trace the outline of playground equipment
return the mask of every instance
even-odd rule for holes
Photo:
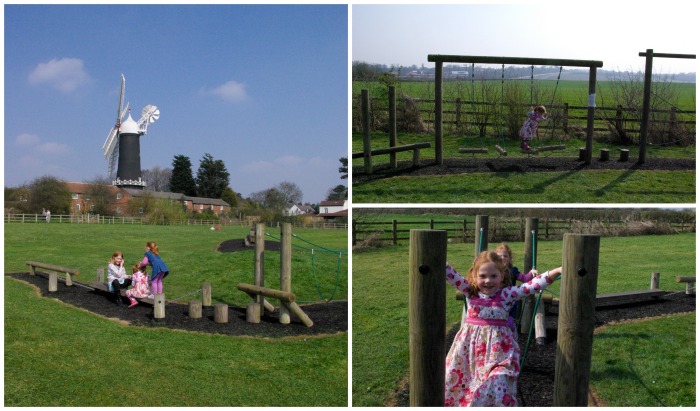
[[[588,90],[589,96],[588,104],[586,156],[585,163],[590,164],[592,160],[593,127],[595,110],[596,76],[597,68],[603,66],[603,61],[559,59],[504,57],[480,56],[436,55],[430,54],[427,61],[435,63],[435,160],[438,165],[443,165],[442,125],[443,121],[443,92],[442,88],[443,76],[443,62],[464,63],[503,64],[517,64],[559,66],[589,67],[589,86]]]
[[[58,273],[64,273],[66,277],[66,286],[73,286],[71,275],[80,275],[80,270],[33,261],[24,261],[29,267],[30,271],[30,275],[35,275],[35,268],[42,268],[50,271],[49,276],[48,292],[57,292]]]
[[[643,99],[642,116],[640,128],[639,150],[638,163],[640,164],[644,164],[646,160],[646,151],[648,135],[648,130],[650,107],[653,59],[654,57],[671,58],[696,59],[696,54],[690,54],[654,53],[653,49],[647,49],[646,52],[640,52],[638,56],[646,58],[645,63],[644,86]]]
[[[444,297],[444,290],[447,238],[445,230],[411,230],[409,256],[409,308],[410,362],[410,406],[444,406],[445,340],[444,326],[446,305]],[[595,235],[565,234],[564,239],[561,302],[557,342],[558,346],[555,373],[554,406],[587,406],[594,323],[594,316],[589,314],[595,310],[595,292],[597,284],[600,237]]]
[[[431,147],[431,143],[427,142],[397,146],[396,137],[396,121],[395,86],[389,86],[389,146],[390,147],[372,150],[371,146],[369,104],[369,91],[363,88],[361,96],[362,112],[363,134],[363,152],[352,152],[352,159],[364,158],[364,173],[370,175],[373,171],[372,156],[390,154],[390,166],[393,171],[397,168],[396,152],[413,151],[413,167],[419,166],[420,154],[421,149]]]
[[[255,269],[253,285],[242,283],[237,285],[238,289],[245,292],[252,297],[253,301],[246,306],[246,320],[251,323],[259,323],[264,310],[274,312],[274,306],[265,300],[265,297],[278,299],[281,304],[279,308],[279,323],[284,324],[290,324],[290,313],[298,317],[301,322],[308,327],[313,326],[313,322],[296,303],[296,297],[291,291],[291,239],[292,235],[290,223],[282,223],[280,242],[281,246],[280,257],[280,291],[264,287],[264,258],[265,224],[258,223],[255,229]]]

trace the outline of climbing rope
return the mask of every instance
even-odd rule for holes
[[[292,233],[292,237],[320,249],[320,250],[296,244],[292,244],[293,247],[309,251],[311,255],[311,270],[314,281],[316,291],[320,299],[325,302],[329,302],[334,298],[335,294],[339,287],[340,275],[341,268],[344,251],[330,249],[302,238],[297,235]],[[326,298],[321,291],[318,277],[316,273],[316,263],[315,256],[316,252],[324,252],[337,254],[336,276],[333,290],[330,296]],[[268,233],[264,233],[268,236],[279,241],[280,239]],[[311,301],[298,301],[301,302],[313,302]]]

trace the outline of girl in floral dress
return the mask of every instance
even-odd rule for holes
[[[495,252],[484,251],[478,255],[468,273],[466,279],[448,264],[446,268],[446,281],[466,295],[467,314],[446,358],[445,395],[446,406],[517,406],[516,398],[520,351],[516,338],[507,324],[510,309],[516,301],[545,288],[561,275],[561,267],[546,272],[519,286],[512,286],[509,271]]]
[[[530,150],[529,141],[533,139],[536,135],[540,121],[546,121],[546,108],[543,106],[537,106],[536,108],[532,109],[528,112],[528,119],[524,123],[519,132],[521,139],[521,149],[526,150]]]
[[[125,292],[131,303],[128,308],[132,308],[139,304],[136,298],[146,298],[149,296],[150,292],[148,277],[145,267],[141,267],[141,263],[136,263],[132,268],[133,273],[132,278],[132,284],[135,288],[130,289]]]
[[[512,260],[512,252],[507,243],[503,242],[496,247],[495,251],[501,259],[503,264],[508,268],[512,281],[511,285],[515,286],[517,281],[525,283],[531,280],[540,273],[533,267],[527,274],[521,273],[518,268],[513,265]],[[515,334],[516,332],[516,321],[519,311],[519,302],[516,301],[509,313],[508,324]]]

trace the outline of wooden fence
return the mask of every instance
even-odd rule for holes
[[[108,216],[88,214],[77,214],[75,215],[51,215],[50,223],[98,224],[124,224],[163,225],[153,223],[140,217],[128,217]],[[233,226],[250,227],[251,223],[247,220],[241,220],[235,219],[223,218],[219,220],[186,219],[168,222],[166,225],[183,225],[220,226]],[[4,223],[47,223],[46,217],[40,214],[4,214]],[[348,229],[348,223],[343,223],[310,222],[312,223],[295,223],[293,227],[300,228],[327,229]],[[272,225],[279,227],[280,222]]]
[[[468,128],[488,127],[496,129],[502,126],[506,127],[507,120],[499,115],[500,103],[474,102],[458,98],[454,100],[444,100],[443,124],[452,131],[462,131]],[[621,133],[638,135],[640,131],[639,109],[626,108],[619,105],[615,107],[596,106],[596,122],[593,131],[609,131],[611,127]],[[587,117],[587,106],[577,106],[566,103],[547,107],[555,125],[556,129],[566,134],[571,133],[576,126],[585,128]],[[680,128],[685,128],[695,133],[695,110],[680,110],[672,106],[669,110],[649,110],[654,116],[649,123],[666,130],[676,130]],[[434,99],[412,99],[417,104],[422,121],[427,124],[434,124]],[[388,110],[379,98],[373,98],[371,106],[375,112],[384,112]],[[475,119],[488,117],[493,120],[487,121],[480,121]],[[530,105],[522,104],[524,114]],[[549,129],[551,122],[544,127]],[[480,106],[483,109],[473,109]]]
[[[443,230],[447,232],[447,238],[454,242],[475,242],[475,221],[466,219],[447,221],[430,219],[429,221],[400,221],[396,220],[388,221],[352,221],[352,246],[366,242],[391,243],[395,245],[409,240],[410,229],[420,229]],[[553,240],[562,239],[565,233],[577,232],[583,228],[587,230],[603,230],[613,233],[617,231],[621,232],[627,227],[635,222],[623,221],[603,221],[593,222],[570,219],[554,219],[540,218],[539,235],[540,240]],[[507,241],[524,241],[526,219],[500,218],[489,221],[488,242]],[[670,231],[677,232],[695,232],[695,222],[672,222],[667,224]],[[636,222],[640,224],[645,222]]]

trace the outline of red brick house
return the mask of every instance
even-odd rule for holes
[[[114,214],[119,216],[126,215],[128,208],[129,201],[135,198],[150,196],[154,198],[163,198],[178,202],[184,206],[188,212],[193,212],[202,213],[209,210],[212,214],[219,215],[229,212],[231,208],[229,204],[220,199],[215,199],[186,196],[179,193],[146,191],[137,189],[124,188],[108,185],[107,188],[109,199],[109,206]],[[71,214],[76,214],[89,213],[94,206],[90,205],[90,200],[86,194],[92,184],[84,183],[67,182],[66,185],[71,193]]]

